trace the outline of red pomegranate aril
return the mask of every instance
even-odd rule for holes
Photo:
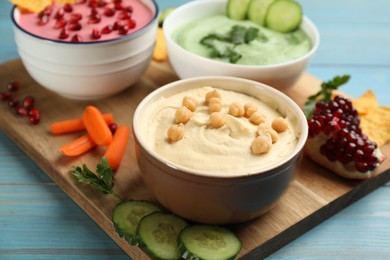
[[[353,159],[351,154],[343,154],[340,159],[340,161],[342,164],[346,164],[350,163]]]
[[[57,20],[54,25],[55,30],[56,29],[60,29],[65,27],[67,23],[68,22],[64,19],[59,19],[61,20]]]
[[[58,19],[62,19],[64,17],[65,13],[64,9],[63,8],[59,8],[56,13],[54,17],[54,18],[58,20]]]
[[[65,28],[63,28],[60,33],[58,37],[60,38],[58,39],[64,39],[68,38],[69,35]]]
[[[49,20],[49,16],[47,15],[43,15],[43,16],[38,18],[38,25],[42,25],[40,26],[47,24]]]
[[[48,6],[45,8],[40,13],[39,11],[38,17],[41,17],[45,15],[48,16],[50,16],[52,12],[53,8],[52,6]]]
[[[17,114],[21,116],[27,116],[28,114],[28,108],[24,107],[17,107],[16,110]]]
[[[84,4],[88,1],[86,0],[76,0],[75,3],[76,4]]]
[[[112,1],[116,4],[118,4],[122,3],[122,0],[114,0]]]
[[[334,150],[336,147],[336,140],[332,138],[333,139],[328,139],[326,143],[326,148],[329,150]]]
[[[32,108],[34,106],[35,102],[34,98],[31,96],[26,96],[23,101],[23,106],[26,108]]]
[[[30,108],[28,115],[31,117],[40,117],[40,110],[39,110],[35,108],[31,109]]]
[[[40,116],[29,116],[29,122],[34,125],[39,124],[40,120]]]
[[[363,162],[356,162],[355,164],[355,168],[360,172],[365,172],[369,170],[369,167],[367,163]]]
[[[130,29],[131,29],[135,28],[136,24],[135,20],[131,19],[128,20],[128,25]]]
[[[125,6],[125,11],[129,12],[130,13],[134,12],[133,11],[133,7],[131,6],[127,6],[126,8]]]
[[[112,32],[113,30],[113,26],[109,25],[106,26],[101,29],[101,33],[104,34],[108,34]]]
[[[20,84],[19,82],[14,80],[14,81],[9,82],[7,85],[7,89],[10,91],[17,91],[19,90],[21,85]]]
[[[70,22],[68,25],[68,29],[72,31],[78,31],[82,29],[82,25],[78,22],[77,21],[75,22]]]
[[[8,102],[9,107],[15,107],[19,105],[19,100],[16,98],[10,98]]]
[[[12,96],[12,94],[8,92],[4,92],[0,93],[0,100],[5,101],[9,100]]]
[[[99,5],[97,0],[91,0],[88,2],[88,6],[92,8],[97,8]]]
[[[364,152],[362,150],[358,149],[357,149],[353,155],[353,159],[356,163],[356,161],[360,161],[364,156]]]
[[[78,21],[82,19],[82,15],[79,13],[72,13],[70,16],[70,21]]]
[[[129,29],[130,28],[126,25],[125,25],[123,26],[122,26],[118,28],[118,32],[120,35],[124,35],[127,34],[127,33]]]
[[[115,133],[118,127],[116,123],[112,123],[108,125],[109,128],[112,133],[112,134],[116,134]]]
[[[73,11],[73,8],[71,4],[65,4],[63,8],[65,12],[68,12],[69,13]]]
[[[113,8],[106,8],[104,11],[104,15],[108,17],[111,17],[115,15],[116,10]]]
[[[80,36],[77,34],[76,34],[72,36],[71,41],[72,42],[82,42],[82,40],[81,36]]]
[[[115,9],[119,11],[120,10],[124,10],[124,6],[120,3],[115,3]]]
[[[351,153],[351,154],[355,152],[357,147],[355,143],[351,143],[351,142],[347,144],[345,150],[346,152]]]
[[[129,14],[125,11],[121,11],[118,15],[118,16],[117,18],[121,20],[126,20],[130,18]]]
[[[94,39],[100,39],[101,37],[101,35],[98,29],[97,30],[96,28],[92,30],[91,34],[91,38]]]
[[[99,13],[96,8],[92,8],[90,14],[90,16],[93,16],[99,14]]]
[[[90,15],[88,22],[88,23],[93,24],[95,24],[100,23],[101,19],[101,16],[98,14],[94,15]]]

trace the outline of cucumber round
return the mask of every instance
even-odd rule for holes
[[[183,228],[187,227],[187,222],[178,216],[172,214],[159,212],[155,212],[144,217],[140,222],[137,229],[137,235],[140,242],[139,246],[142,248],[155,259],[164,259],[168,260],[180,259],[181,254],[177,244],[178,237]]]
[[[248,10],[248,19],[262,26],[266,25],[265,24],[265,20],[267,12],[269,7],[275,0],[252,0],[249,5]]]
[[[293,0],[277,0],[269,6],[266,17],[265,22],[266,27],[276,31],[283,32],[290,32],[296,30],[300,26],[302,19],[303,14],[302,9],[299,3]]]
[[[159,207],[147,201],[137,201],[133,200],[120,203],[113,209],[112,216],[113,223],[116,230],[120,237],[123,237],[129,244],[134,245],[138,245],[136,233],[137,228],[140,221],[143,217],[153,212],[162,211]]]
[[[249,5],[251,1],[252,0],[228,0],[227,5],[227,16],[232,19],[237,20],[245,20],[247,17],[247,13]]]
[[[189,225],[179,234],[179,246],[183,259],[200,259],[209,260],[207,259],[219,260],[234,259],[240,250],[242,245],[242,243],[234,233],[224,227],[211,225]]]

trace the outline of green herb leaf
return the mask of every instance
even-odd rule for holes
[[[323,82],[321,85],[321,89],[316,94],[309,96],[307,101],[304,105],[304,112],[307,119],[311,118],[315,109],[315,106],[317,102],[321,101],[325,102],[329,102],[331,99],[332,95],[332,91],[337,89],[342,85],[348,82],[350,78],[350,75],[345,75],[341,76],[337,76],[330,80],[331,81]]]
[[[78,182],[88,184],[96,190],[104,194],[112,194],[119,198],[117,194],[113,192],[113,174],[112,170],[109,165],[107,158],[103,157],[101,163],[97,164],[97,168],[96,170],[97,174],[93,173],[84,163],[82,167],[74,167],[71,173],[76,179]]]

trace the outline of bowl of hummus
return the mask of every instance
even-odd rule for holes
[[[227,0],[200,0],[190,2],[177,8],[168,15],[163,25],[170,61],[178,76],[183,79],[193,77],[219,75],[240,77],[258,81],[282,90],[293,86],[304,71],[318,48],[320,40],[319,32],[313,22],[307,17],[303,16],[299,28],[291,32],[277,32],[249,20],[237,20],[229,18],[226,14]],[[227,43],[226,37],[232,34],[235,28],[244,28],[248,30],[256,30],[256,36],[249,42],[243,44]],[[243,31],[236,30],[238,35]],[[210,49],[210,43],[214,47]]]
[[[17,50],[26,69],[33,78],[42,86],[64,97],[83,100],[101,99],[115,94],[133,85],[141,76],[147,68],[152,57],[157,31],[158,6],[154,0],[124,0],[114,2],[104,1],[77,1],[72,4],[62,4],[55,1],[38,12],[22,12],[15,6],[11,13]]]
[[[150,94],[138,105],[133,118],[133,131],[136,144],[137,161],[143,178],[148,188],[162,205],[176,214],[194,221],[211,224],[227,224],[243,222],[257,217],[271,209],[288,187],[292,179],[308,134],[306,119],[302,111],[296,103],[280,91],[259,82],[234,77],[220,76],[207,76],[180,80],[161,87]]]

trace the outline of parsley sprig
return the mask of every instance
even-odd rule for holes
[[[111,194],[121,200],[120,196],[113,191],[113,173],[108,162],[107,158],[103,157],[101,163],[97,164],[97,168],[96,170],[97,174],[93,173],[84,163],[82,167],[74,167],[72,174],[79,182],[88,184],[92,186],[96,190],[104,194]]]
[[[348,82],[350,78],[350,75],[343,75],[341,76],[336,76],[332,79],[328,81],[321,84],[321,89],[315,94],[308,97],[308,99],[304,105],[304,112],[307,119],[310,119],[313,115],[313,111],[314,113],[316,103],[320,101],[327,102],[329,102],[332,98],[332,91],[337,89],[342,85]]]
[[[235,47],[241,44],[248,44],[252,41],[258,37],[263,40],[267,40],[265,36],[259,32],[259,28],[251,27],[247,28],[239,25],[236,25],[231,28],[231,30],[225,35],[214,33],[210,34],[201,39],[200,43],[203,45],[212,49],[212,57],[228,58],[230,63],[235,63],[243,56],[235,50]]]

